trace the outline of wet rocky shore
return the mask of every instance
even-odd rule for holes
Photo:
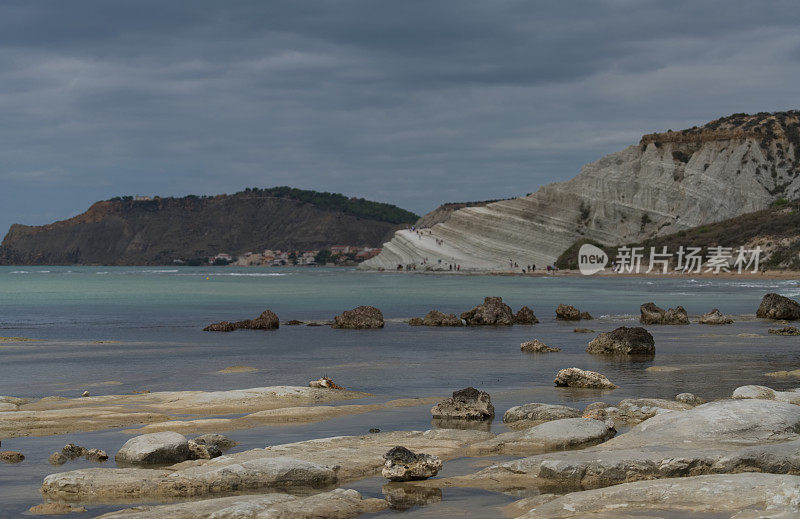
[[[367,517],[395,511],[421,510],[440,502],[449,488],[502,494],[510,503],[499,512],[508,517],[701,517],[706,513],[722,517],[796,517],[800,512],[800,390],[753,385],[734,386],[725,398],[682,392],[665,399],[644,393],[616,399],[613,395],[624,382],[566,363],[552,375],[552,385],[603,397],[582,406],[521,400],[497,409],[490,393],[479,387],[453,388],[452,395],[377,399],[348,381],[320,378],[297,385],[214,391],[159,391],[130,394],[41,398],[0,397],[0,439],[14,439],[122,429],[131,440],[103,460],[93,445],[66,447],[41,485],[42,501],[30,503],[30,514],[71,514],[75,517],[147,518],[200,517]],[[665,310],[652,303],[642,305],[639,326],[620,326],[605,332],[586,331],[585,353],[619,362],[637,362],[658,357],[660,342],[650,331],[666,326],[724,327],[739,319],[714,309],[696,319],[679,306]],[[369,417],[404,409],[425,409],[433,427],[426,430],[368,430],[361,434],[318,436],[297,442],[266,444],[257,448],[236,448],[220,440],[227,432],[295,424],[314,424],[361,415]],[[437,327],[529,325],[529,340],[508,345],[508,350],[537,358],[564,355],[537,338],[537,318],[528,306],[516,312],[493,296],[460,316],[432,312],[411,325]],[[773,340],[796,341],[790,329],[799,316],[794,300],[768,295],[758,310],[759,318],[770,320]],[[334,319],[335,327],[362,330],[383,328],[381,310],[359,307]],[[0,469],[50,454],[3,450]],[[554,315],[561,321],[589,320],[591,315],[563,304]],[[380,479],[380,495],[355,489]],[[777,380],[792,380],[793,365],[771,375]],[[474,469],[447,472],[450,464],[463,467],[463,460],[475,460]],[[84,465],[70,469],[69,453],[79,453]],[[494,417],[502,417],[502,431],[491,432]],[[247,366],[233,366],[229,373],[248,373]],[[244,326],[255,333],[278,327]]]

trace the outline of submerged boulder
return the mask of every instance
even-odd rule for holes
[[[137,436],[128,440],[116,454],[115,461],[130,464],[173,464],[187,460],[190,454],[188,441],[183,435],[173,432],[160,432]]]
[[[384,327],[384,321],[382,313],[378,308],[371,306],[360,306],[351,310],[345,311],[340,315],[334,318],[333,328],[346,329],[376,329]]]
[[[53,453],[49,456],[48,461],[51,465],[60,466],[64,464],[69,461],[67,457],[63,455],[63,453],[59,451]]]
[[[800,303],[787,297],[774,293],[769,293],[764,296],[756,314],[757,318],[792,320],[796,320],[800,319]]]
[[[104,450],[94,448],[86,451],[85,457],[88,461],[97,462],[103,462],[108,460],[109,458],[108,454]]]
[[[534,340],[527,341],[520,344],[521,351],[525,352],[534,353],[557,352],[562,351],[557,347],[550,347],[545,344],[537,339],[532,339]]]
[[[189,459],[193,460],[206,459],[210,459],[218,457],[222,455],[221,449],[215,445],[211,444],[199,443],[194,440],[188,440],[189,455]]]
[[[442,461],[439,457],[422,453],[415,453],[404,447],[400,446],[396,446],[383,455],[385,462],[382,472],[383,476],[392,481],[403,481],[422,480],[435,476],[442,469]]]
[[[71,513],[77,513],[86,512],[86,507],[74,506],[66,503],[54,502],[48,502],[31,507],[28,511],[31,515],[63,515]]]
[[[605,389],[612,389],[618,387],[602,374],[592,371],[584,370],[574,367],[560,370],[557,374],[554,382],[556,386],[567,387]]]
[[[14,464],[19,463],[25,460],[25,457],[22,453],[14,451],[0,451],[0,462],[10,464]]]
[[[228,450],[238,444],[237,442],[221,434],[210,433],[201,435],[192,440],[196,443],[206,445],[212,445],[218,448],[222,451]]]
[[[770,334],[782,336],[796,336],[800,335],[800,330],[796,327],[788,326],[783,328],[775,329],[769,329],[768,332]]]
[[[665,310],[659,307],[652,302],[648,302],[640,306],[640,310],[641,314],[640,319],[640,324],[656,324],[679,325],[689,325],[688,315],[685,309],[681,306]]]
[[[245,320],[233,322],[224,321],[211,324],[204,328],[203,331],[222,332],[230,332],[239,329],[262,330],[269,330],[279,328],[279,320],[276,314],[270,310],[266,310],[260,315],[254,319]]]
[[[654,338],[647,330],[641,327],[620,327],[610,332],[602,333],[588,344],[586,353],[612,355],[653,355],[655,352]]]
[[[432,310],[422,318],[412,318],[409,322],[410,325],[415,326],[463,326],[462,320],[454,314],[446,314],[437,310]]]
[[[461,318],[465,320],[468,325],[510,325],[514,324],[514,315],[512,310],[508,305],[503,302],[501,297],[485,297],[484,303],[477,306],[472,309],[461,314]]]
[[[523,306],[517,313],[514,317],[514,324],[526,325],[530,325],[537,324],[539,321],[534,314],[533,310],[527,306]]]
[[[433,418],[457,420],[491,420],[494,416],[494,407],[489,394],[471,387],[453,392],[452,397],[445,399],[434,406],[431,410]]]
[[[729,316],[723,315],[718,309],[714,309],[706,314],[703,314],[699,320],[699,324],[714,325],[720,325],[731,324],[735,321]]]

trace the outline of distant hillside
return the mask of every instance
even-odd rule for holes
[[[762,250],[761,266],[771,269],[785,269],[800,270],[800,200],[789,202],[781,198],[767,209],[746,214],[716,223],[703,225],[668,235],[653,238],[637,243],[626,245],[630,247],[643,247],[645,252],[645,264],[649,261],[648,256],[651,246],[660,252],[665,245],[669,253],[675,253],[680,247],[702,247],[704,257],[710,247],[720,246],[737,248],[742,246],[749,249],[760,246]],[[577,269],[577,257],[579,248],[588,240],[579,240],[564,252],[556,261],[556,266],[563,269]],[[612,260],[616,256],[617,247],[594,244],[606,251]]]
[[[0,264],[54,264],[159,265],[172,263],[176,259],[186,260],[214,255],[221,252],[236,254],[267,249],[296,250],[316,250],[338,244],[377,247],[396,229],[415,222],[419,216],[395,206],[337,194],[277,187],[269,189],[249,189],[232,195],[171,197],[138,200],[128,196],[95,203],[84,213],[69,219],[42,226],[12,225],[0,247]]]

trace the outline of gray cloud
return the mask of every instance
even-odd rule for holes
[[[423,212],[444,201],[485,199],[524,194],[547,182],[569,179],[585,163],[637,141],[641,133],[687,127],[727,114],[797,108],[796,86],[800,78],[800,12],[793,2],[638,2],[622,0],[559,3],[454,1],[186,2],[20,1],[0,5],[0,180],[2,187],[0,229],[14,222],[37,224],[78,213],[95,200],[122,194],[172,194],[232,192],[248,186],[291,185],[369,197]]]

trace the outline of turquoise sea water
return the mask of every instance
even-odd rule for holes
[[[800,282],[752,279],[525,277],[370,273],[339,269],[64,267],[0,267],[0,336],[32,337],[36,342],[0,343],[0,395],[34,398],[53,395],[76,397],[85,389],[95,394],[129,393],[134,390],[230,389],[284,384],[302,385],[325,374],[343,386],[375,394],[374,400],[413,396],[441,396],[470,385],[490,392],[498,412],[493,431],[502,431],[502,412],[514,405],[536,401],[581,406],[600,399],[615,402],[630,396],[672,398],[677,392],[692,391],[706,398],[726,397],[738,385],[753,383],[785,388],[797,385],[793,380],[766,378],[767,371],[800,369],[800,338],[767,336],[773,324],[753,318],[761,298],[767,291],[800,297]],[[656,340],[656,358],[637,362],[598,358],[583,351],[595,334],[572,333],[576,326],[592,328],[597,333],[636,323],[639,305],[649,300],[665,308],[680,304],[695,316],[715,308],[738,317],[736,324],[716,328],[702,325],[649,327]],[[28,458],[20,466],[0,465],[0,516],[14,517],[42,499],[37,490],[43,476],[54,471],[44,460],[68,441],[79,441],[114,453],[129,436],[118,431],[3,441],[2,449],[21,450]],[[342,418],[316,424],[265,428],[231,433],[241,444],[238,449],[340,434],[360,434],[374,426],[386,430],[431,428],[428,406]],[[434,309],[457,314],[481,302],[486,295],[499,295],[516,311],[521,305],[531,306],[541,322],[535,326],[439,329],[409,326],[401,321]],[[268,307],[283,320],[325,320],[362,303],[380,307],[388,321],[384,330],[334,330],[327,327],[284,326],[274,331],[201,332],[208,322],[252,318]],[[551,381],[559,369],[573,366],[602,372],[621,387],[609,393],[554,388]],[[564,323],[554,320],[554,308],[560,303],[572,304],[596,317],[595,321]],[[519,342],[533,338],[563,349],[559,354],[532,355],[519,352]],[[215,372],[230,365],[251,365],[257,372],[221,376]],[[675,372],[645,371],[652,365],[679,367]],[[86,517],[116,507],[94,507]],[[435,506],[405,514],[432,514]]]

